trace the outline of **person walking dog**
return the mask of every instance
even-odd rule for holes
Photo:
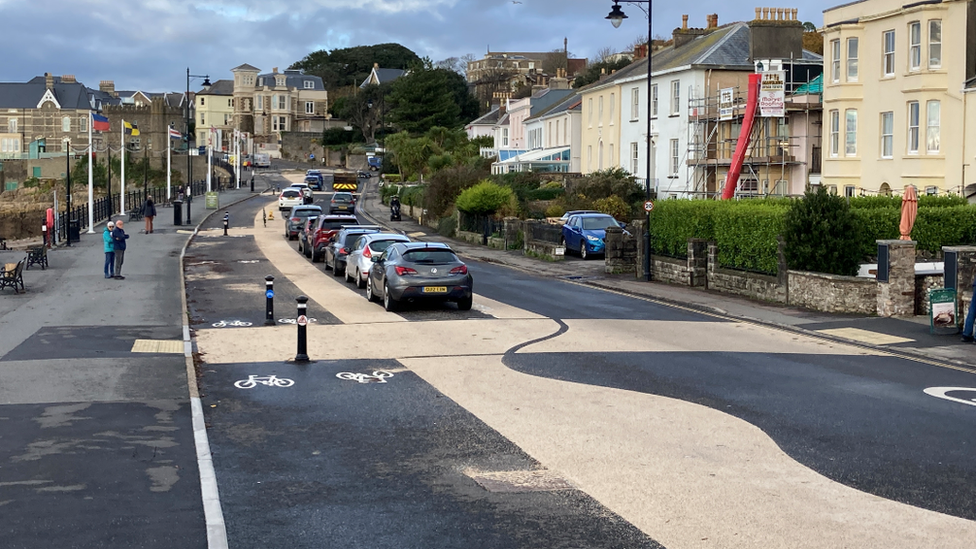
[[[114,245],[115,263],[115,272],[113,278],[121,280],[126,278],[122,274],[122,267],[124,260],[124,255],[126,248],[126,240],[130,237],[124,231],[123,226],[124,224],[122,220],[118,220],[115,225],[112,235]]]
[[[108,221],[103,232],[103,247],[105,255],[104,272],[105,279],[114,278],[115,272],[114,264],[115,260],[114,244],[113,235],[112,235],[115,225],[113,221]]]
[[[153,219],[157,214],[153,199],[150,195],[146,200],[144,206],[145,232],[148,234],[153,232]]]

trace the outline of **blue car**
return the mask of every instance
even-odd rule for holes
[[[600,213],[584,213],[570,216],[562,228],[562,234],[563,244],[567,250],[574,250],[579,252],[582,259],[588,259],[592,254],[605,254],[605,244],[606,228],[611,227],[623,227],[612,216]]]

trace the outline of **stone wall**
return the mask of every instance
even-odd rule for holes
[[[884,317],[913,315],[915,311],[915,241],[885,240],[878,241],[879,245],[887,246],[889,258],[889,274],[888,281],[878,281],[878,288],[876,314]]]
[[[687,271],[687,260],[662,256],[652,256],[652,280],[675,284],[688,285],[689,279]]]
[[[833,313],[875,314],[877,305],[877,282],[872,278],[861,278],[790,270],[788,274],[789,286],[788,299],[789,305],[820,311]]]
[[[619,228],[608,228],[606,232],[605,245],[605,269],[608,274],[634,273],[636,269],[636,261],[638,244],[635,237],[631,234],[625,234],[623,230]]]
[[[915,315],[928,315],[930,308],[928,298],[929,291],[933,289],[944,287],[945,279],[944,275],[916,275],[915,290]]]
[[[723,268],[719,266],[717,244],[708,244],[707,288],[713,290],[768,301],[783,303],[788,302],[788,285],[781,282],[780,277]]]

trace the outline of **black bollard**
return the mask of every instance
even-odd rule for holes
[[[273,285],[274,277],[270,275],[265,277],[266,283],[266,318],[263,325],[270,326],[276,325],[274,318],[274,307],[273,302],[274,294]]]
[[[306,315],[308,298],[302,295],[297,298],[297,305],[298,345],[298,352],[295,358],[295,362],[309,362],[309,357],[307,353],[307,332],[306,334],[308,320]]]
[[[250,179],[250,192],[254,193],[254,176],[252,175]]]
[[[229,212],[225,212],[225,214],[223,220],[223,234],[224,236],[228,236],[229,221]]]

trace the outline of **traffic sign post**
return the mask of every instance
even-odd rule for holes
[[[653,211],[654,205],[655,204],[651,201],[649,200],[644,202],[643,207],[645,212],[649,213]]]
[[[263,325],[270,326],[276,325],[274,318],[274,309],[273,302],[274,294],[273,285],[274,277],[270,275],[265,277],[266,283],[266,318]]]
[[[300,294],[297,298],[298,351],[294,361],[299,362],[309,362],[309,357],[307,353],[307,326],[308,320],[305,313],[306,313],[308,297]]]

